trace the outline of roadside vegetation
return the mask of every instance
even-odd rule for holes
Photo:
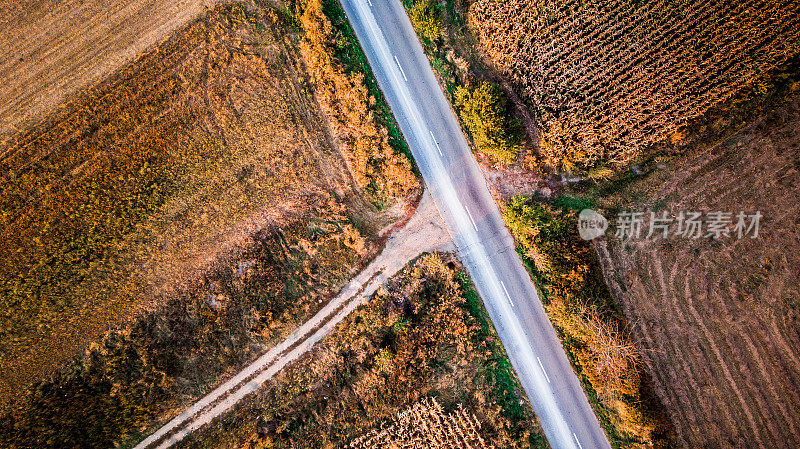
[[[512,199],[504,210],[504,217],[533,273],[545,301],[549,317],[558,330],[574,366],[613,445],[621,448],[635,443],[647,446],[666,447],[669,425],[662,416],[661,406],[649,388],[649,378],[641,363],[640,353],[629,337],[626,321],[606,288],[599,266],[589,244],[578,237],[576,217],[573,212],[556,207],[540,199],[520,196]],[[490,161],[511,164],[517,163],[518,155],[528,145],[521,136],[524,132],[506,93],[482,65],[481,58],[467,50],[471,37],[460,16],[460,6],[455,2],[447,0],[436,10],[446,32],[432,39],[422,32],[422,26],[413,16],[414,10],[420,2],[406,3],[425,50],[445,88],[450,90],[450,99],[478,151],[491,156]],[[527,151],[525,164],[530,162],[532,155]]]
[[[503,163],[512,163],[519,152],[519,143],[514,129],[511,124],[507,101],[501,89],[495,84],[488,82],[484,82],[471,89],[460,85],[455,92],[455,105],[460,116],[478,150]]]
[[[372,447],[363,442],[397,421],[398,416],[415,409],[419,412],[440,406],[441,410],[432,413],[468,417],[480,427],[474,433],[488,447],[507,448],[548,447],[535,422],[535,417],[471,283],[461,269],[437,254],[427,254],[413,261],[365,304],[354,311],[321,342],[318,348],[287,368],[269,385],[243,402],[236,410],[195,433],[178,445],[183,448],[348,447]],[[403,441],[403,436],[384,435],[386,444],[377,447],[390,447]]]
[[[429,41],[434,41],[441,37],[443,30],[440,5],[436,2],[431,0],[420,0],[412,3],[409,13],[413,26],[419,33],[421,37]]]
[[[524,133],[504,90],[473,61],[475,55],[469,54],[464,57],[459,54],[468,52],[463,43],[455,40],[467,38],[462,18],[453,0],[448,0],[442,3],[434,0],[404,0],[411,20],[437,76],[460,121],[471,138],[478,153],[486,156],[491,163],[510,164],[515,162],[520,151]]]
[[[294,19],[303,32],[299,47],[308,68],[317,96],[324,110],[331,119],[332,131],[343,148],[350,170],[359,186],[376,194],[377,201],[405,195],[418,187],[418,181],[412,171],[412,160],[394,119],[389,110],[372,76],[364,55],[358,44],[342,10],[335,0],[294,0],[293,5]]]
[[[580,239],[577,232],[577,216],[575,211],[517,196],[505,208],[504,217],[512,233],[520,245],[520,253],[528,263],[542,295],[547,313],[561,336],[565,347],[598,415],[614,447],[628,447],[635,444],[644,447],[666,447],[669,426],[651,389],[649,378],[641,362],[641,353],[630,337],[626,321],[608,290],[590,243]]]

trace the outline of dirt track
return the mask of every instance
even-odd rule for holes
[[[154,44],[168,37],[172,32],[198,15],[214,4],[215,0],[113,0],[109,1],[53,0],[0,0],[0,81],[0,136],[35,121],[64,101],[70,94],[101,80]]]
[[[309,350],[326,335],[342,320],[412,259],[425,252],[437,251],[454,251],[449,235],[430,196],[425,193],[414,215],[404,227],[391,234],[383,251],[316,315],[299,327],[285,340],[278,344],[219,387],[171,420],[134,448],[143,449],[159,443],[158,448],[166,448],[179,441],[191,432],[208,423],[232,407],[247,395],[259,389],[263,383],[270,379],[285,366]]]

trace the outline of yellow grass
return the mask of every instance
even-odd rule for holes
[[[197,280],[211,262],[245,246],[255,232],[307,213],[347,220],[348,211],[341,200],[345,197],[363,216],[358,219],[371,230],[370,206],[365,205],[325,131],[326,123],[317,115],[315,103],[302,88],[304,73],[293,46],[278,33],[275,13],[256,17],[239,4],[215,10],[205,18],[191,24],[104,83],[63,105],[41,124],[14,135],[0,147],[0,238],[0,290],[5,306],[0,317],[0,400],[8,400],[18,388],[30,384],[86,343],[116,325],[133,311]],[[350,264],[340,263],[345,274]]]

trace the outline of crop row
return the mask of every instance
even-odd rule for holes
[[[535,0],[500,1],[479,0],[470,7],[470,21],[489,57],[516,85],[542,125],[544,153],[554,165],[566,168],[624,164],[639,156],[651,146],[681,132],[681,128],[737,94],[760,86],[779,67],[798,54],[800,31],[800,4],[789,0],[775,1],[753,0],[742,2],[661,1],[649,2],[620,1],[611,3],[567,1],[555,5]]]

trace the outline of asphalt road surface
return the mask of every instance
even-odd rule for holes
[[[340,0],[366,54],[374,74],[399,124],[425,181],[455,242],[459,254],[478,290],[552,447],[582,449],[611,447],[594,413],[539,299],[535,288],[514,248],[514,244],[457,120],[441,90],[400,0]]]

